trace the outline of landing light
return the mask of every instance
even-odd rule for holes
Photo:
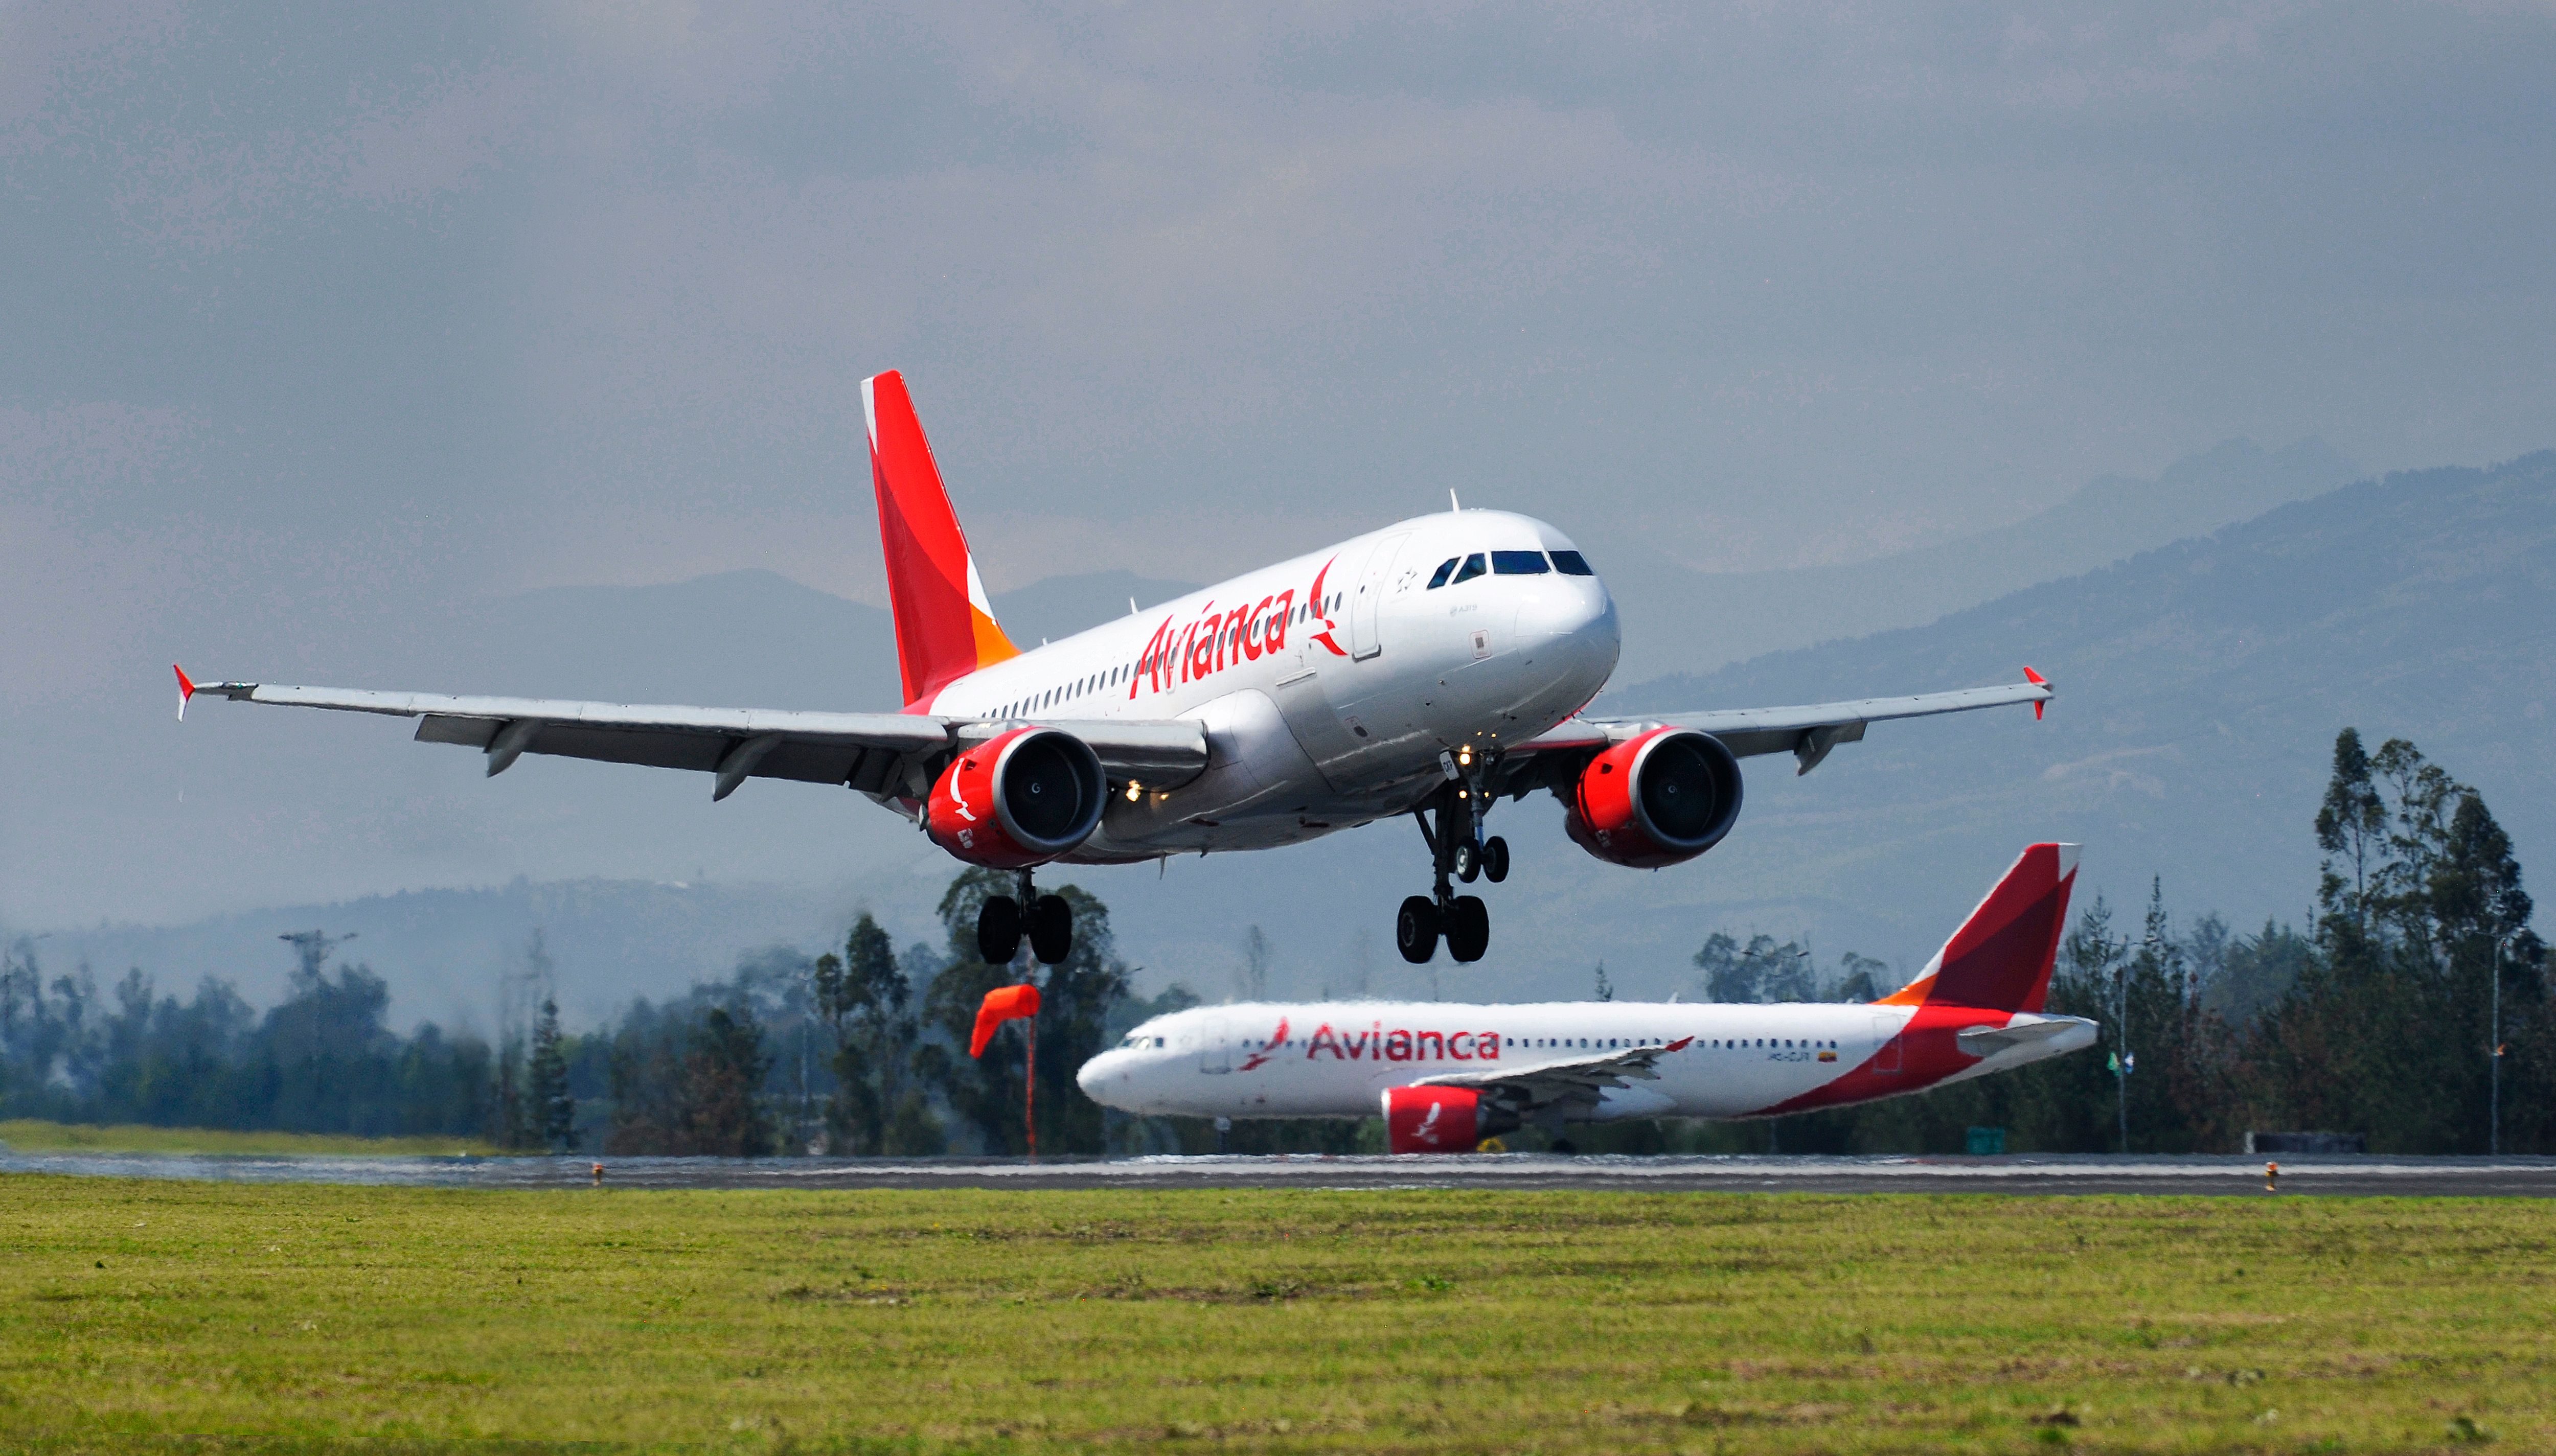
[[[1140,785],[1131,780],[1126,786],[1125,796],[1128,802],[1137,802],[1140,795]]]
[[[1472,760],[1472,750],[1469,745],[1460,747],[1457,757],[1458,763],[1462,766],[1470,766]]]

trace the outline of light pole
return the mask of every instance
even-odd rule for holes
[[[2115,970],[2115,1033],[2117,1053],[2115,1063],[2117,1122],[2121,1153],[2125,1155],[2130,1152],[2126,1115],[2126,1079],[2134,1067],[2134,1054],[2130,1049],[2127,1032],[2127,977],[2132,963],[2125,959]],[[2141,939],[2142,950],[2153,957],[2161,944],[2159,937],[2151,933]]]
[[[2489,967],[2490,983],[2490,1022],[2489,1044],[2490,1068],[2490,1113],[2489,1155],[2498,1157],[2498,1103],[2499,1065],[2503,1055],[2503,1048],[2499,1034],[2499,968],[2504,946],[2518,931],[2518,926],[2492,938]]]

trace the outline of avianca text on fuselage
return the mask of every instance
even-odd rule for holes
[[[1132,703],[1147,693],[1160,693],[1184,683],[1203,680],[1240,665],[1285,652],[1298,595],[1292,588],[1263,596],[1256,604],[1220,609],[1213,596],[1186,625],[1167,616],[1155,629],[1136,660],[1136,669],[1128,678],[1126,699]],[[1321,632],[1308,634],[1312,642],[1337,658],[1349,655],[1335,639],[1336,625],[1316,612]],[[1322,603],[1324,583],[1331,561],[1317,572],[1304,597],[1310,603]]]
[[[1496,1031],[1418,1030],[1398,1026],[1388,1030],[1379,1018],[1366,1026],[1336,1030],[1328,1020],[1302,1039],[1290,1037],[1290,1021],[1282,1014],[1270,1038],[1249,1053],[1236,1070],[1251,1071],[1284,1053],[1314,1059],[1326,1056],[1342,1061],[1437,1062],[1499,1061],[1502,1040]]]

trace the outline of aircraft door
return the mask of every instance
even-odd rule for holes
[[[1303,632],[1291,634],[1290,657],[1281,664],[1272,693],[1290,732],[1333,789],[1346,792],[1356,778],[1345,769],[1363,745],[1363,737],[1343,722],[1335,705],[1334,692],[1345,686],[1341,680],[1340,661],[1329,648],[1312,642],[1314,624]],[[1354,546],[1337,562],[1350,606],[1347,615],[1351,625],[1359,620],[1354,604],[1370,598],[1359,595],[1359,584],[1390,569],[1391,548],[1399,541],[1372,544],[1361,556]],[[1372,566],[1380,554],[1388,565]]]
[[[1902,1050],[1899,1033],[1904,1025],[1902,1019],[1890,1016],[1877,1016],[1872,1019],[1877,1045],[1871,1068],[1875,1073],[1898,1073],[1902,1068]]]
[[[1208,1074],[1226,1074],[1232,1070],[1232,1042],[1228,1025],[1217,1021],[1204,1028],[1201,1036],[1200,1072]]]
[[[1410,533],[1390,535],[1376,542],[1363,563],[1350,601],[1351,657],[1362,661],[1377,656],[1382,650],[1378,623],[1379,611],[1390,584],[1392,569]]]

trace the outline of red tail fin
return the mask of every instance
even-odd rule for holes
[[[863,381],[862,390],[889,589],[898,644],[904,703],[916,706],[958,677],[1019,654],[997,624],[901,374],[890,371]]]
[[[2045,843],[2029,846],[1916,981],[1879,1003],[1892,1005],[1949,1004],[1988,1010],[2038,1013],[2044,1008],[2077,867],[2078,845]]]

